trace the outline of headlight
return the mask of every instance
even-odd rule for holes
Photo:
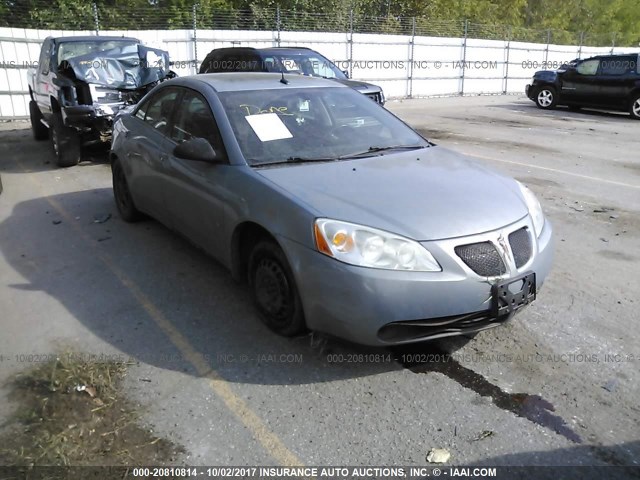
[[[541,234],[545,219],[540,203],[533,192],[528,187],[517,181],[532,219],[535,232],[537,237]]]
[[[394,234],[369,227],[330,219],[316,219],[314,226],[316,248],[323,254],[349,264],[365,267],[393,270],[418,271],[442,271],[441,267],[429,251],[417,242]]]

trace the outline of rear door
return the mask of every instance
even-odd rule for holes
[[[165,223],[167,218],[162,191],[165,180],[163,160],[167,156],[163,149],[172,119],[178,107],[181,93],[181,89],[176,87],[169,87],[161,89],[155,94],[140,105],[132,116],[127,118],[128,123],[126,161],[129,185],[135,204],[142,210]]]
[[[601,62],[598,82],[603,105],[618,109],[624,109],[627,107],[628,97],[636,82],[638,77],[638,55],[618,56],[604,57]]]
[[[166,143],[167,157],[165,165],[166,185],[163,189],[164,202],[171,219],[172,228],[182,233],[213,256],[220,259],[225,258],[221,249],[225,227],[225,206],[227,202],[227,180],[231,168],[228,163],[215,164],[181,159],[172,154],[173,150],[179,143],[195,138],[203,138],[207,140],[222,159],[226,159],[226,152],[214,116],[206,99],[197,91],[186,88]]]

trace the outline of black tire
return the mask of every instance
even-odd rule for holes
[[[140,211],[136,208],[130,192],[125,172],[119,160],[115,159],[112,163],[112,176],[114,199],[119,213],[122,219],[127,222],[135,222],[141,219],[143,216]]]
[[[632,99],[629,106],[629,112],[632,118],[639,120],[640,120],[640,94],[635,94],[632,98]]]
[[[33,135],[35,140],[45,140],[48,138],[49,134],[48,128],[41,122],[42,118],[42,114],[36,102],[31,100],[29,104],[29,109],[31,126]]]
[[[61,167],[68,167],[76,165],[81,161],[81,141],[79,133],[75,129],[64,126],[61,114],[53,114],[50,131],[52,145],[56,159],[57,165]]]
[[[249,282],[254,300],[264,322],[272,331],[284,336],[294,336],[305,331],[306,327],[302,305],[291,269],[281,248],[272,241],[262,241],[255,246],[249,258]]]
[[[548,86],[541,86],[536,89],[534,98],[537,106],[542,109],[549,110],[555,108],[557,104],[557,93],[554,87]]]

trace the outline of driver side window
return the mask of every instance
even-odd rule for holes
[[[135,114],[136,117],[142,120],[150,126],[155,129],[166,135],[171,117],[177,106],[177,99],[179,92],[176,88],[168,88],[161,91],[146,103],[139,107]]]
[[[182,98],[176,118],[171,130],[170,138],[178,143],[196,138],[205,138],[219,155],[223,155],[224,149],[222,140],[214,118],[208,103],[204,97],[198,93],[194,91],[187,90]]]
[[[587,60],[579,64],[576,68],[577,72],[582,75],[596,75],[599,67],[600,60],[595,59],[593,60]]]

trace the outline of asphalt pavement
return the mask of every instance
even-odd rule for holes
[[[637,333],[640,284],[640,123],[620,114],[597,112],[541,111],[523,96],[497,96],[390,101],[386,107],[439,145],[477,158],[478,162],[518,178],[535,191],[556,231],[556,263],[536,302],[504,326],[481,333],[469,342],[443,342],[396,350],[365,348],[313,334],[291,339],[277,337],[260,323],[246,287],[233,282],[229,273],[189,243],[153,220],[128,225],[119,218],[112,196],[110,169],[103,151],[91,152],[91,160],[69,169],[56,169],[49,143],[34,141],[27,122],[4,123],[0,127],[0,172],[4,189],[0,197],[0,382],[65,348],[107,358],[134,358],[124,385],[127,393],[139,406],[144,424],[155,433],[183,445],[187,453],[176,463],[198,465],[424,465],[428,450],[441,447],[451,451],[450,465],[638,465],[640,454],[640,341]],[[0,389],[0,426],[17,406]]]

